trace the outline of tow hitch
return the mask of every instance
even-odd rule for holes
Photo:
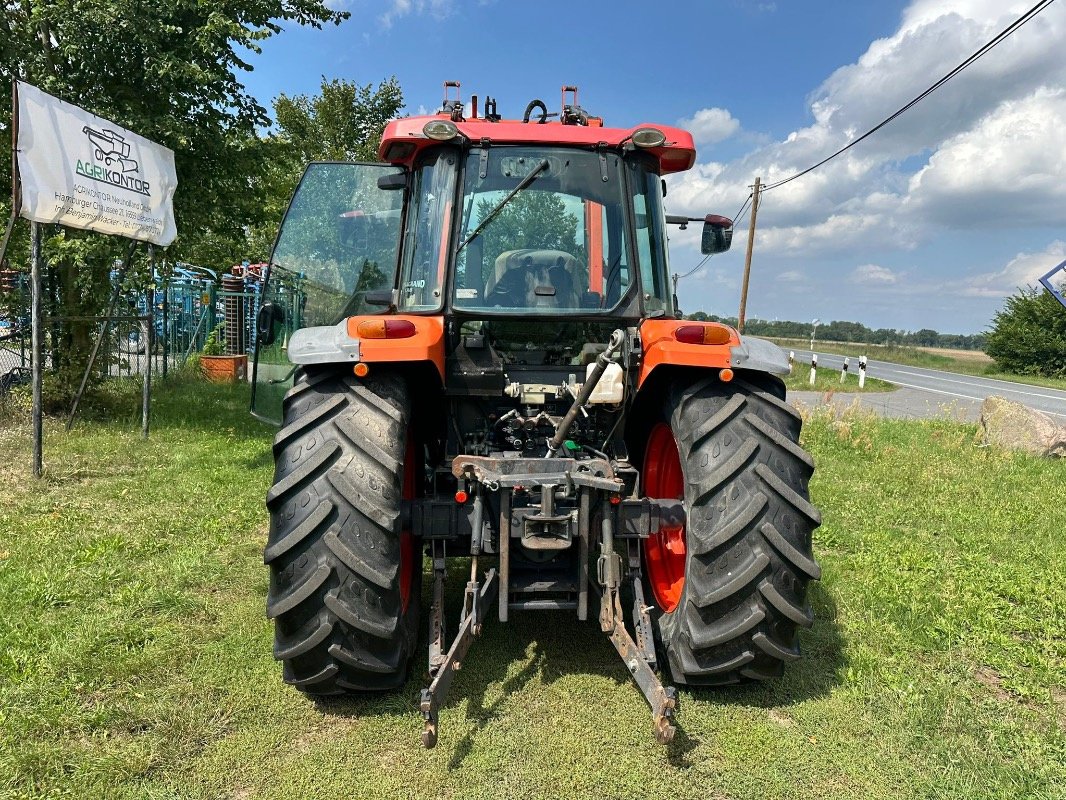
[[[431,749],[438,741],[438,711],[445,702],[454,674],[460,669],[474,638],[480,634],[495,593],[499,592],[498,610],[501,621],[507,621],[510,611],[537,609],[576,610],[579,620],[588,619],[589,542],[593,508],[600,508],[599,555],[594,565],[600,592],[599,627],[607,634],[651,708],[655,739],[664,745],[672,740],[676,731],[677,691],[659,682],[652,626],[642,589],[639,539],[659,531],[660,524],[675,523],[682,509],[677,501],[617,501],[622,484],[605,461],[576,461],[569,459],[495,459],[462,455],[453,462],[453,473],[467,484],[474,499],[471,523],[471,568],[458,629],[453,640],[445,648],[444,589],[446,560],[443,541],[432,541],[434,583],[429,628],[428,666],[431,683],[421,694],[420,708],[424,721],[422,743]],[[541,551],[565,545],[560,531],[572,529],[579,549],[579,573],[569,582],[530,582],[514,571],[510,554],[513,539],[527,548]],[[499,496],[499,574],[495,568],[478,577],[478,558],[484,548],[486,495],[491,492]],[[625,542],[628,558],[626,577],[634,598],[631,619],[634,637],[627,631],[620,595],[623,578],[623,559],[616,550],[616,537]],[[535,488],[542,492],[540,506],[512,509],[513,495]],[[568,495],[575,508],[564,514],[552,501],[556,488]],[[544,589],[542,598],[530,599],[531,593]],[[559,592],[569,592],[573,599],[560,598]],[[535,530],[538,543],[529,542]]]

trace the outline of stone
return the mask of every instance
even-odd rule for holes
[[[1006,449],[1022,451],[1045,457],[1066,457],[1066,427],[1057,423],[1051,416],[998,396],[989,396],[981,406],[980,428],[985,444]]]

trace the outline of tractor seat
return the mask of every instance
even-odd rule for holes
[[[493,270],[486,281],[485,295],[490,305],[533,308],[537,307],[578,308],[579,304],[573,278],[578,261],[566,251],[527,248],[505,251],[496,258]],[[536,294],[535,289],[539,286],[549,286],[555,289],[554,296]]]

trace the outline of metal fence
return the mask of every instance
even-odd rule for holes
[[[51,364],[52,345],[72,323],[90,327],[93,340],[107,323],[108,331],[97,353],[95,371],[107,377],[143,375],[151,359],[153,374],[165,376],[169,371],[181,368],[203,351],[213,333],[224,355],[253,355],[256,343],[256,318],[263,298],[261,274],[256,270],[242,270],[242,275],[225,275],[218,282],[211,273],[178,267],[165,276],[156,276],[155,285],[143,292],[119,293],[115,311],[108,324],[104,316],[44,320],[44,362],[47,370]],[[30,302],[27,275],[18,271],[0,271],[0,391],[29,380],[30,354]],[[287,311],[280,338],[287,341],[288,333],[298,327],[303,303],[299,277],[287,276],[272,282],[271,299]]]

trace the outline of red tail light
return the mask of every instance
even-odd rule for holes
[[[678,342],[701,345],[720,345],[729,343],[732,339],[732,334],[729,328],[714,324],[702,324],[700,325],[684,325],[674,329],[674,337]]]
[[[409,338],[415,335],[417,331],[416,326],[412,322],[405,320],[374,319],[361,321],[356,329],[357,337],[365,339],[394,339]]]

